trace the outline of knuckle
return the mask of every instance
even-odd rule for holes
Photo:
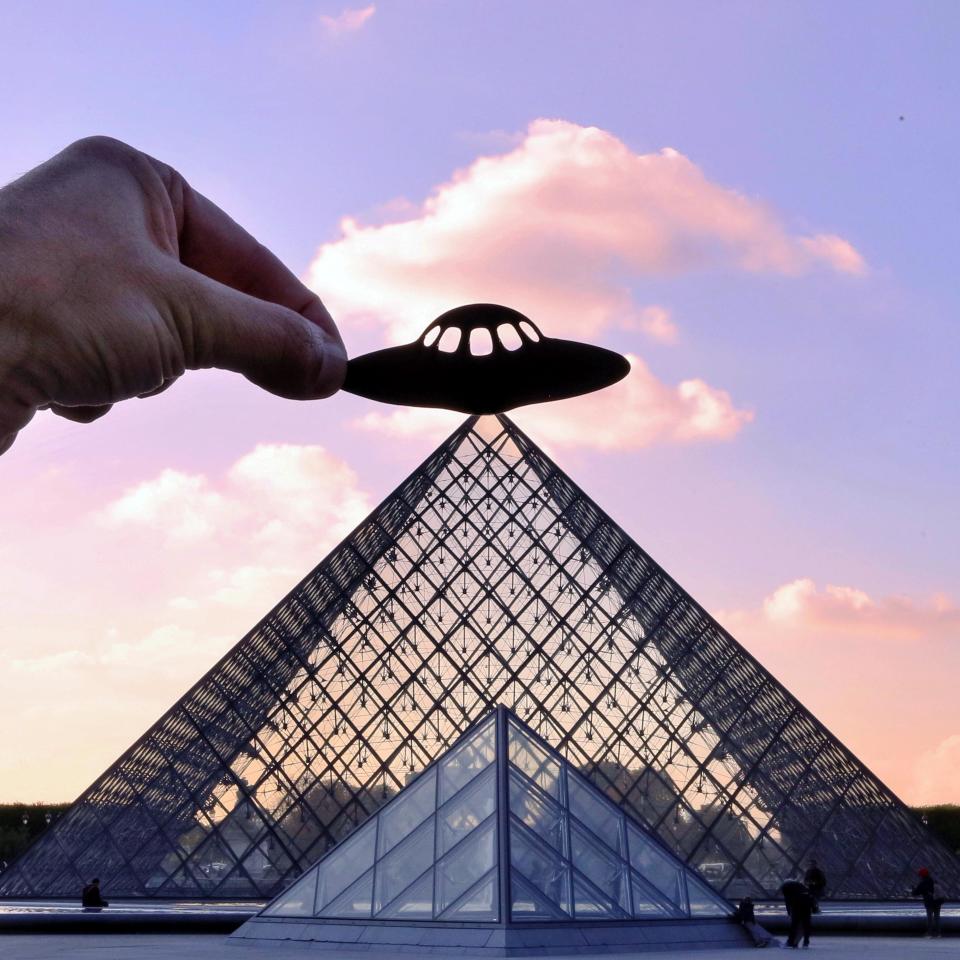
[[[95,160],[128,161],[138,152],[133,148],[120,140],[104,135],[93,135],[78,140],[68,146],[65,153],[80,159]]]

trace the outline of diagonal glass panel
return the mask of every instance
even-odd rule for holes
[[[536,793],[531,785],[511,770],[509,793],[510,811],[529,828],[548,843],[562,855],[566,855],[567,847],[564,812],[562,808],[548,799],[545,795]]]
[[[572,824],[570,832],[571,838],[571,861],[576,871],[580,871],[604,894],[625,912],[630,910],[629,880],[627,864],[607,850],[576,824]]]
[[[561,909],[534,886],[530,883],[517,870],[511,870],[511,889],[512,893],[511,912],[511,919],[518,921],[556,920],[569,920],[570,916]]]
[[[511,721],[509,725],[509,759],[516,767],[553,799],[562,802],[561,768],[559,763],[550,756]]]
[[[496,769],[491,767],[450,800],[438,813],[437,855],[442,855],[488,817],[496,807]]]
[[[274,901],[263,913],[267,916],[286,916],[301,917],[313,915],[316,894],[317,870],[310,870],[307,874],[296,881],[291,888]]]
[[[377,847],[377,856],[381,857],[407,836],[429,816],[436,809],[436,767],[424,772],[418,779],[403,790],[379,815],[379,825]]]
[[[635,874],[631,874],[631,879],[634,917],[641,918],[674,917],[678,918],[688,916],[686,910],[674,906],[670,907],[656,895],[651,887]]]
[[[646,836],[634,826],[628,823],[627,828],[630,861],[634,870],[663,895],[684,914],[688,909],[684,879],[684,871],[681,865],[667,856],[652,839]]]
[[[497,859],[497,836],[495,818],[491,817],[484,826],[478,828],[436,864],[436,909],[439,913],[446,909],[481,877],[495,866]]]
[[[489,765],[495,759],[495,717],[492,717],[478,729],[471,738],[447,755],[440,764],[440,802],[444,803]]]
[[[517,820],[511,818],[510,827],[510,842],[511,866],[522,875],[537,889],[565,913],[570,913],[570,873],[568,865],[553,851],[535,841],[525,834],[524,830]]]
[[[418,877],[432,865],[434,857],[434,819],[432,815],[424,824],[377,863],[375,871],[375,884],[374,913],[377,914]]]
[[[625,824],[623,814],[599,795],[596,788],[572,772],[567,779],[567,785],[570,811],[615,852],[622,856],[626,855],[624,831]]]
[[[629,916],[614,900],[607,896],[574,868],[573,878],[574,918],[580,920],[617,919],[625,919]]]
[[[370,870],[336,898],[318,914],[323,917],[352,918],[370,917],[373,886],[374,870]]]
[[[316,908],[318,912],[342,892],[362,874],[373,866],[375,849],[376,819],[369,821],[354,834],[343,841],[325,858],[317,865],[317,891]]]
[[[688,872],[686,878],[689,902],[690,915],[694,917],[716,917],[729,916],[732,912],[732,908],[729,903]]]
[[[406,889],[401,892],[393,901],[389,903],[376,915],[378,919],[433,919],[433,891],[434,881],[432,869]]]
[[[497,921],[499,917],[498,903],[499,887],[498,871],[494,868],[488,875],[445,910],[436,917],[441,920],[456,920],[466,922],[484,922]]]

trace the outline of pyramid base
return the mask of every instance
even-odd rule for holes
[[[603,953],[636,953],[677,950],[740,948],[754,944],[744,927],[727,919],[699,919],[640,921],[624,923],[598,923],[529,924],[508,927],[492,924],[415,923],[411,922],[375,923],[260,917],[254,917],[231,936],[232,940],[289,941],[309,942],[315,949],[366,952],[381,950],[393,953],[456,954],[469,956],[502,957],[572,955]]]

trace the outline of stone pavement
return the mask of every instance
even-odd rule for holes
[[[188,934],[100,935],[0,934],[0,959],[5,960],[260,960],[309,960],[310,956],[322,960],[396,960],[405,954],[314,951],[310,945],[272,941],[268,944],[230,942],[221,935]],[[960,960],[960,938],[952,937],[936,940],[892,936],[888,937],[824,937],[813,940],[810,951],[797,951],[798,956],[814,956],[822,960]],[[730,960],[757,955],[753,949],[645,953],[613,955],[624,959],[659,958],[673,960]],[[576,960],[611,960],[611,954],[597,954],[595,958],[580,955]],[[463,960],[463,954],[451,954],[451,960]]]

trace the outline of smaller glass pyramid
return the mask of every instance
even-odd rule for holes
[[[264,918],[333,921],[410,921],[503,924],[668,920],[729,917],[732,908],[640,826],[502,705],[467,731],[453,747],[275,899],[251,923]]]

